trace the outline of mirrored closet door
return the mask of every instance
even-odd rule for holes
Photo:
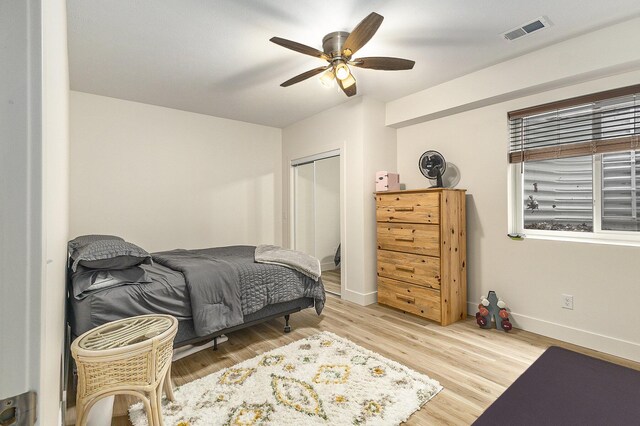
[[[340,157],[336,152],[323,157],[304,159],[292,162],[294,186],[293,190],[294,204],[294,216],[293,237],[294,249],[302,251],[318,258],[321,264],[323,282],[327,292],[339,295],[341,290],[341,280],[340,267],[341,263],[340,240]]]

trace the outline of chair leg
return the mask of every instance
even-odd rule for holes
[[[103,398],[99,398],[94,396],[84,399],[83,403],[76,403],[76,426],[85,426],[88,422],[91,411],[95,404]]]
[[[161,408],[161,394],[163,385],[164,384],[160,383],[157,388],[151,391],[149,395],[149,399],[151,407],[151,411],[153,415],[153,426],[163,426],[163,420]]]
[[[156,398],[157,391],[158,390],[154,389],[149,392],[148,396],[148,400],[150,405],[151,411],[150,409],[152,419],[150,425],[157,426],[158,426],[157,419],[157,412],[156,408],[157,402],[157,396]]]
[[[168,400],[173,402],[175,399],[173,391],[171,375],[171,365],[170,365],[167,371],[164,381],[164,391]]]
[[[154,416],[153,414],[151,405],[148,397],[145,394],[145,396],[141,398],[141,399],[143,403],[145,412],[147,416],[148,425],[150,426],[155,425],[154,422]]]
[[[80,401],[79,397],[76,402],[76,423],[74,423],[78,426],[84,426],[86,423],[85,413],[84,404]]]
[[[156,411],[157,415],[158,423],[159,426],[163,426],[162,404],[162,389],[164,384],[160,383],[158,386],[158,389],[156,393]]]

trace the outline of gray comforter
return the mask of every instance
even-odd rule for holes
[[[157,263],[182,273],[187,283],[195,332],[201,336],[207,335],[219,330],[241,324],[245,315],[258,311],[266,305],[293,300],[302,297],[310,297],[315,299],[316,312],[320,314],[324,306],[325,295],[321,280],[317,282],[297,271],[281,266],[255,263],[254,256],[255,246],[231,246],[225,247],[195,250],[175,250],[153,254],[153,259]]]

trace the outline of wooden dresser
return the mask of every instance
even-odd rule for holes
[[[465,190],[449,189],[424,189],[376,193],[377,247],[378,302],[446,325],[467,317]]]

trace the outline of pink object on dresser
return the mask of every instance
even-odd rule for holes
[[[395,191],[400,190],[399,174],[395,173],[390,173],[386,171],[377,171],[376,174],[376,192],[385,191]]]

